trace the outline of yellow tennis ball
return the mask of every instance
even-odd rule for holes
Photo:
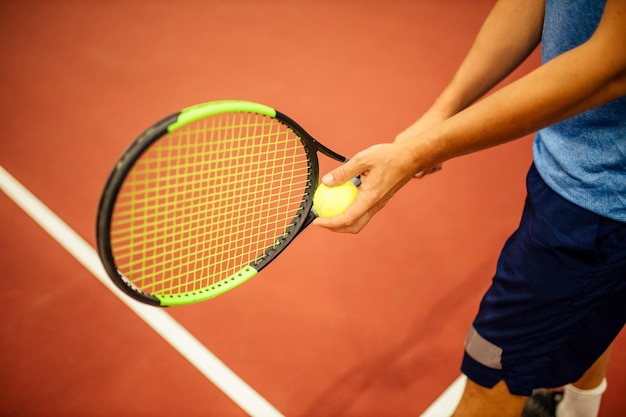
[[[358,188],[351,182],[349,181],[345,183],[337,186],[330,187],[322,183],[318,187],[313,198],[313,206],[318,216],[328,218],[343,214],[354,201],[358,193]]]

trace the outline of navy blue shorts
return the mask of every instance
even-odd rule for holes
[[[562,198],[546,185],[533,165],[527,176],[527,198],[519,227],[506,243],[499,258],[495,276],[480,305],[480,309],[467,337],[462,369],[469,379],[483,386],[491,387],[503,379],[513,395],[530,395],[534,388],[558,387],[578,380],[583,374],[609,346],[626,322],[626,224],[597,215],[579,207]]]

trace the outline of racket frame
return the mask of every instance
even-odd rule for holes
[[[295,238],[303,230],[317,217],[312,207],[313,196],[319,182],[319,165],[317,151],[338,162],[345,162],[349,159],[328,148],[316,140],[297,123],[286,115],[270,107],[254,102],[235,100],[224,100],[204,103],[186,108],[163,119],[148,128],[132,142],[119,159],[107,181],[99,204],[96,231],[98,253],[107,273],[117,287],[133,298],[144,303],[160,307],[189,304],[206,300],[222,294],[240,285],[253,277],[276,258]],[[136,286],[117,269],[111,245],[111,221],[116,199],[125,179],[141,155],[155,142],[167,134],[202,118],[226,113],[254,113],[274,118],[291,130],[301,141],[309,162],[309,186],[302,203],[301,208],[279,239],[260,256],[239,271],[224,279],[207,287],[186,293],[170,294],[156,294],[146,293]]]

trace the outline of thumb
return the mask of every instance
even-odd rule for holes
[[[322,181],[325,185],[330,186],[334,186],[342,184],[347,182],[353,178],[361,174],[361,172],[358,168],[355,163],[350,160],[344,164],[332,170],[326,174],[322,177]]]

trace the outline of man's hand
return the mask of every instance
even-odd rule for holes
[[[375,145],[356,154],[350,161],[327,174],[322,178],[325,184],[331,186],[341,184],[359,175],[361,179],[360,191],[355,201],[344,214],[331,218],[317,218],[313,224],[324,227],[336,232],[353,233],[359,233],[363,228],[378,211],[382,209],[395,193],[414,177],[417,168],[405,146],[395,143]]]

